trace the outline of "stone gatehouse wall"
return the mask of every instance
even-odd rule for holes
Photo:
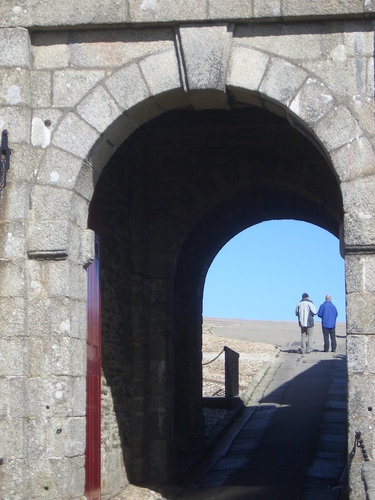
[[[354,431],[360,428],[369,454],[373,456],[374,438],[373,409],[375,306],[374,257],[375,253],[374,196],[374,79],[373,70],[375,2],[362,0],[318,2],[285,0],[221,2],[214,0],[186,2],[105,0],[98,7],[85,0],[72,3],[27,1],[0,3],[0,128],[8,130],[12,154],[8,182],[2,197],[0,228],[0,458],[0,498],[78,499],[84,492],[86,331],[86,268],[93,257],[93,233],[87,227],[88,207],[100,175],[124,140],[154,118],[176,109],[213,110],[253,107],[273,113],[309,138],[336,179],[328,184],[341,192],[332,202],[324,193],[320,198],[301,185],[303,196],[326,209],[320,223],[337,235],[341,226],[341,241],[346,264],[349,400],[348,448],[353,449]],[[161,217],[162,234],[178,234],[160,261],[145,243],[145,253],[136,253],[134,270],[127,261],[129,239],[134,227],[127,226],[127,214],[139,191],[131,179],[123,184],[128,190],[114,212],[109,203],[104,209],[121,231],[113,235],[103,253],[112,283],[104,299],[103,327],[105,332],[103,399],[103,498],[108,498],[128,482],[127,437],[120,428],[134,430],[131,452],[137,478],[170,477],[178,439],[173,433],[175,397],[169,378],[190,388],[187,407],[191,426],[199,420],[199,403],[196,396],[200,375],[195,371],[187,383],[175,376],[175,353],[183,354],[180,332],[199,331],[199,302],[205,266],[231,233],[227,226],[202,258],[194,276],[196,287],[185,296],[186,280],[181,262],[190,263],[190,249],[199,249],[201,219],[212,211],[227,214],[218,188],[229,180],[217,174],[208,188],[193,191],[204,208],[191,217],[191,199],[181,197],[175,205],[174,222]],[[362,463],[357,453],[350,470],[351,498],[365,498],[360,472]],[[124,349],[120,335],[127,327],[143,336],[137,352]],[[124,370],[109,366],[113,350],[124,352]],[[120,411],[129,401],[128,389],[137,389],[136,412]],[[116,401],[109,381],[121,377],[122,400]],[[197,368],[199,357],[199,339],[196,334],[189,348]],[[183,324],[180,313],[188,303],[192,312]],[[102,190],[113,193],[117,182],[113,177]],[[161,249],[156,226],[152,226],[153,242]],[[117,262],[123,262],[122,270],[115,281]],[[144,220],[140,219],[137,234],[141,238]],[[132,312],[124,312],[122,304],[130,303]],[[120,279],[132,281],[132,287],[124,287]],[[126,421],[116,420],[121,413]]]

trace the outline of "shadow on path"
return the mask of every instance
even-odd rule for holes
[[[346,395],[347,391],[346,368],[346,356],[315,352],[305,356],[290,352],[281,354],[279,362],[261,381],[262,396],[256,401],[250,402],[239,417],[243,421],[231,437],[230,445],[223,454],[219,443],[211,455],[211,467],[203,469],[192,478],[189,485],[175,494],[170,494],[164,498],[233,500],[248,499],[296,500],[339,499],[348,498],[344,473],[347,460],[347,414]],[[235,422],[228,433],[236,427]]]

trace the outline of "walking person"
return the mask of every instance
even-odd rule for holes
[[[332,352],[336,352],[337,345],[335,328],[336,324],[336,319],[338,315],[338,312],[331,300],[331,295],[327,294],[325,297],[325,302],[320,305],[317,315],[322,319],[322,329],[324,341],[324,352],[329,352],[330,342],[331,340],[331,348]]]
[[[314,317],[317,313],[317,310],[313,303],[309,298],[309,295],[306,293],[302,293],[302,300],[296,305],[295,313],[298,318],[299,324],[301,331],[301,352],[304,354],[312,352],[313,342]]]

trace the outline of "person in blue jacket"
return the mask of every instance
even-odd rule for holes
[[[322,329],[324,341],[324,352],[329,352],[330,340],[331,342],[331,348],[332,352],[336,352],[337,345],[335,328],[336,326],[336,319],[338,315],[338,312],[331,300],[331,295],[327,294],[325,297],[325,302],[320,305],[317,315],[322,319]]]

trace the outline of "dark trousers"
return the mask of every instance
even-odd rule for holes
[[[336,351],[337,345],[335,331],[335,327],[331,328],[324,327],[322,326],[323,335],[324,339],[324,351],[329,351],[330,341],[331,339],[331,347],[332,351]]]

